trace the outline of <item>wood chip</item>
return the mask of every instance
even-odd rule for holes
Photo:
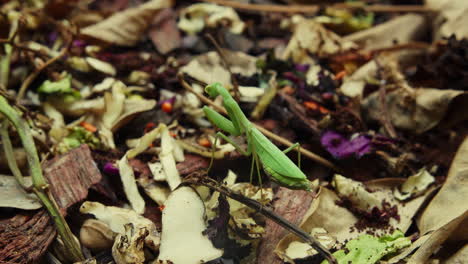
[[[307,211],[313,199],[313,196],[311,192],[287,189],[288,188],[280,187],[275,195],[273,205],[275,209],[274,212],[280,215],[289,221],[297,225],[299,224]],[[275,249],[278,243],[288,232],[282,227],[270,220],[266,220],[265,234],[262,239],[262,241],[257,251],[257,264],[279,264],[284,262],[276,256],[277,255],[272,253]]]

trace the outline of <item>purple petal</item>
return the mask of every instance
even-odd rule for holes
[[[350,140],[346,138],[342,135],[336,132],[332,131],[327,131],[322,135],[321,139],[321,143],[325,148],[330,153],[336,158],[345,158],[354,155],[359,158],[370,152],[372,149],[372,137],[365,135],[360,135],[354,139]]]
[[[296,71],[303,72],[307,72],[310,67],[310,65],[308,64],[296,64],[295,67]]]
[[[116,167],[115,167],[113,163],[109,162],[108,162],[104,165],[103,170],[104,172],[111,175],[119,175],[119,169]]]

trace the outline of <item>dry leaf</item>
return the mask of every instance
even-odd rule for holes
[[[148,231],[144,228],[137,228],[131,223],[127,223],[129,224],[125,224],[125,233],[119,233],[116,238],[114,244],[112,248],[112,254],[113,258],[117,264],[142,264],[145,260],[145,256],[143,248],[145,239],[148,235]]]
[[[160,242],[160,235],[154,223],[150,220],[140,215],[133,210],[111,206],[106,206],[100,203],[86,201],[81,205],[80,210],[81,213],[88,213],[94,215],[99,220],[108,225],[113,232],[124,235],[127,231],[125,225],[132,224],[135,229],[145,229],[148,233],[145,237],[145,245],[154,250],[158,250]]]
[[[139,41],[150,24],[152,18],[160,9],[169,7],[173,4],[171,0],[153,0],[134,8],[130,8],[115,14],[96,24],[86,27],[80,31],[83,35],[109,43],[124,46],[133,46]]]
[[[425,17],[419,14],[405,14],[407,15],[402,15],[371,28],[354,33],[343,38],[343,40],[355,42],[365,49],[369,50],[387,47],[391,47],[395,42],[401,43],[405,43],[422,39],[426,35],[428,27]]]
[[[418,227],[421,233],[425,234],[431,231],[436,230],[468,211],[468,185],[468,137],[466,137],[462,144],[461,144],[453,161],[445,182],[438,193],[429,204],[422,214],[418,221]],[[464,239],[468,239],[468,233],[460,234]]]
[[[231,33],[241,34],[245,27],[245,23],[241,21],[235,10],[233,8],[207,3],[197,3],[199,4],[194,4],[182,10],[178,26],[182,30],[189,34],[195,34],[203,30],[205,26],[213,28],[219,27],[221,23],[228,21],[228,27]]]
[[[212,51],[196,57],[185,66],[180,69],[181,72],[185,73],[198,80],[209,84],[215,82],[219,82],[226,88],[230,89],[232,85],[230,76],[217,52]],[[254,57],[241,52],[235,52],[227,50],[224,50],[224,54],[227,62],[229,65],[232,72],[243,76],[250,77],[257,72],[256,62],[258,60]]]
[[[356,46],[351,42],[342,40],[338,35],[326,29],[320,24],[312,20],[302,19],[295,27],[294,33],[286,48],[283,55],[283,59],[291,58],[295,63],[310,64],[315,61],[310,56],[310,54],[322,57],[345,51]]]
[[[0,207],[19,208],[17,209],[32,210],[37,209],[42,207],[42,205],[34,193],[27,193],[17,182],[15,177],[11,176],[4,175],[0,175]],[[25,184],[29,186],[31,185],[31,177],[24,177]]]
[[[409,91],[405,89],[400,89],[387,93],[386,98],[387,110],[390,119],[393,125],[398,128],[412,131],[416,133],[422,133],[436,126],[445,116],[453,100],[460,96],[468,96],[463,91],[451,90],[444,90],[428,88],[419,88]],[[382,111],[376,110],[381,108],[378,92],[374,92],[363,101],[362,105],[368,117],[373,120],[380,120]]]
[[[90,249],[99,251],[111,248],[114,241],[115,233],[110,229],[108,225],[101,221],[94,219],[87,219],[83,224],[80,229],[80,241],[82,245]]]
[[[468,11],[468,2],[464,0],[426,0],[425,2],[427,7],[438,11],[438,17],[434,21],[434,28],[435,30],[434,35],[436,40],[440,39],[444,37],[448,37],[454,34],[457,36],[457,40],[468,36],[468,31],[466,25],[468,22],[468,17],[465,15]]]
[[[165,9],[158,14],[156,20],[158,20],[157,23],[153,24],[149,31],[149,35],[153,43],[157,49],[161,54],[166,54],[175,49],[179,48],[182,44],[181,35],[177,27],[176,20],[176,16],[175,12],[171,9]]]
[[[452,234],[456,231],[459,226],[463,224],[468,217],[468,211],[465,211],[463,214],[451,220],[447,223],[442,226],[432,233],[431,232],[430,236],[411,257],[406,264],[412,264],[427,263],[428,260]],[[466,231],[465,233],[465,240],[466,238]]]

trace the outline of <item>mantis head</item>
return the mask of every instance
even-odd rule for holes
[[[224,89],[224,88],[221,83],[216,82],[205,87],[205,92],[208,93],[211,98],[214,98],[219,95],[219,93],[220,89]]]

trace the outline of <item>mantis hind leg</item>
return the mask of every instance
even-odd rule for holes
[[[283,154],[284,152],[285,154],[296,148],[297,148],[297,150],[298,158],[297,156],[298,161],[297,161],[299,169],[301,168],[301,158],[300,145],[297,141],[296,143],[287,148],[288,149],[283,150]]]

